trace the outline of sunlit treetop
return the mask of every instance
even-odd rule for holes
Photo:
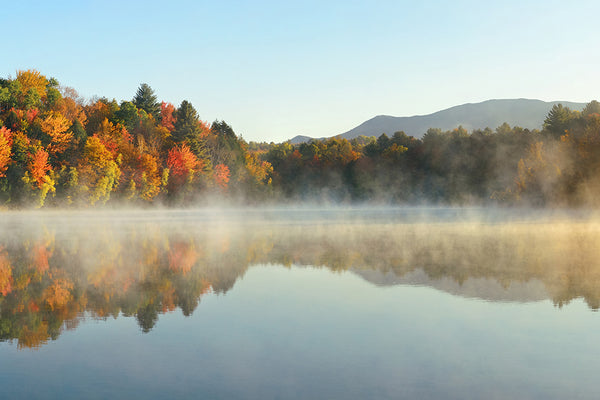
[[[44,99],[46,96],[48,81],[45,76],[41,75],[41,73],[35,70],[30,70],[25,71],[19,70],[17,74],[16,80],[20,83],[23,94],[26,95],[32,90],[35,92],[40,99]]]
[[[142,83],[138,89],[132,101],[133,104],[139,109],[144,110],[148,114],[152,115],[156,120],[159,115],[160,109],[160,104],[152,88],[146,83]]]

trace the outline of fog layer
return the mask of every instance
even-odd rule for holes
[[[559,307],[581,296],[594,311],[600,307],[600,260],[597,256],[600,240],[600,222],[584,219],[582,213],[559,216],[544,214],[526,217],[512,217],[483,210],[445,209],[247,210],[214,210],[120,213],[29,213],[7,214],[0,224],[0,315],[2,340],[17,340],[20,346],[35,347],[57,337],[63,329],[76,326],[83,313],[100,318],[134,315],[144,333],[151,330],[161,314],[178,309],[186,315],[192,314],[206,293],[223,294],[233,289],[236,281],[253,265],[271,264],[325,268],[338,272],[350,271],[378,285],[409,284],[427,285],[459,295],[505,301],[529,301],[549,298]]]

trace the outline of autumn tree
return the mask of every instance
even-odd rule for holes
[[[186,144],[182,144],[171,149],[168,154],[167,162],[167,166],[169,169],[169,193],[177,193],[185,184],[190,185],[202,170],[203,164],[195,155]]]
[[[84,150],[84,156],[78,167],[80,174],[79,180],[88,194],[88,201],[92,206],[98,202],[105,203],[109,200],[111,192],[115,190],[119,182],[121,174],[117,161],[113,158],[113,154],[108,150],[98,136],[91,136],[86,142]]]
[[[100,98],[90,104],[85,106],[84,108],[87,119],[87,123],[84,123],[88,136],[90,136],[97,132],[105,119],[111,122],[115,122],[115,114],[119,109],[119,104],[113,99],[112,101],[106,98]]]
[[[32,194],[38,206],[42,207],[49,192],[55,192],[55,181],[52,176],[47,173],[52,171],[50,164],[49,166],[48,160],[49,154],[42,148],[38,148],[30,157],[27,170],[22,180],[32,189]]]
[[[160,192],[161,186],[161,176],[157,157],[147,153],[132,153],[126,152],[121,165],[121,181],[126,182],[125,197],[130,200],[137,198],[147,201],[151,201]]]
[[[128,131],[120,124],[114,124],[105,118],[100,124],[93,135],[97,137],[112,155],[115,160],[120,152],[120,149],[131,144],[132,142],[132,138]]]
[[[29,172],[31,175],[31,177],[38,187],[41,187],[44,181],[44,177],[51,168],[48,162],[48,153],[44,149],[40,148],[32,155],[29,165]]]
[[[78,93],[74,89],[67,87],[61,87],[61,93],[62,97],[57,101],[52,110],[58,112],[70,121],[73,121],[74,124],[76,120],[83,126],[87,124],[87,116]]]
[[[214,179],[215,183],[218,187],[222,189],[226,189],[228,185],[229,181],[230,173],[229,168],[223,164],[219,164],[214,167]]]
[[[253,186],[268,185],[272,182],[273,166],[269,162],[260,160],[255,154],[248,152],[245,156],[245,165],[249,175],[251,177]]]
[[[140,169],[141,173],[140,180],[140,198],[147,201],[151,201],[160,191],[161,183],[161,178],[157,158],[149,154],[143,154],[140,158]]]
[[[11,160],[12,144],[13,140],[12,133],[8,128],[4,127],[0,127],[0,178],[6,176],[6,172],[9,164]]]
[[[166,153],[166,149],[172,146],[172,143],[168,129],[159,124],[150,116],[141,110],[138,121],[135,126],[130,132],[132,138],[140,153],[145,152],[149,153],[157,157],[163,157]]]
[[[32,69],[24,71],[18,70],[16,80],[20,85],[22,101],[26,101],[26,97],[28,96],[32,99],[40,100],[45,98],[48,82],[45,76],[41,75],[41,73]]]
[[[73,138],[73,132],[67,130],[71,127],[71,122],[61,114],[58,112],[50,112],[42,122],[41,127],[42,131],[50,138],[50,142],[47,148],[48,153],[52,156],[54,156],[65,151]]]
[[[176,121],[175,114],[176,109],[175,109],[174,105],[170,103],[162,102],[160,110],[160,124],[171,132],[174,130]]]

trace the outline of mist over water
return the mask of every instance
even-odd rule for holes
[[[54,311],[75,307],[73,316],[85,310],[99,316],[124,314],[136,316],[143,330],[149,331],[162,313],[179,307],[186,316],[194,311],[203,293],[226,293],[254,265],[310,266],[354,273],[377,285],[414,284],[430,286],[456,294],[490,300],[523,301],[547,298],[559,306],[581,296],[594,311],[600,306],[600,261],[596,255],[600,242],[600,223],[583,211],[565,213],[455,208],[312,208],[234,209],[217,209],[157,211],[57,212],[7,213],[1,223],[1,275],[2,311],[10,310],[11,304],[23,308],[18,297],[26,294],[35,309]],[[144,322],[140,309],[151,298],[153,319]],[[163,280],[169,282],[169,295],[160,286]],[[531,293],[518,285],[534,285]],[[56,299],[50,293],[61,293],[65,298]]]
[[[465,324],[466,331],[481,325],[499,328],[491,318],[505,306],[524,319],[534,307],[552,323],[576,313],[586,322],[600,306],[600,222],[590,211],[542,211],[477,208],[348,208],[284,207],[145,211],[41,212],[4,213],[0,223],[0,342],[0,353],[59,347],[76,337],[88,337],[93,330],[108,329],[114,340],[141,344],[153,339],[158,358],[162,347],[174,340],[195,349],[194,335],[212,323],[214,336],[204,337],[202,344],[217,352],[205,358],[216,363],[219,335],[233,335],[216,328],[235,329],[241,337],[231,338],[231,347],[248,346],[240,357],[265,368],[279,367],[282,381],[266,383],[260,373],[249,378],[227,362],[218,372],[241,379],[231,396],[243,398],[275,395],[271,390],[291,390],[281,373],[299,368],[297,385],[310,375],[301,362],[314,363],[320,344],[331,347],[327,354],[364,367],[357,357],[374,358],[393,371],[409,366],[384,357],[387,350],[371,342],[384,334],[381,346],[391,345],[381,329],[398,334],[395,322],[400,315],[405,324],[415,324],[430,336],[436,328],[425,326],[428,319]],[[340,390],[327,391],[325,382],[286,398],[331,394],[331,398],[366,397],[380,384],[380,398],[397,398],[400,387],[382,383],[367,373],[357,397]],[[437,390],[450,390],[446,385],[415,385],[428,372],[412,370],[408,393],[433,398],[459,398],[471,376],[447,397]],[[363,350],[342,350],[334,340],[345,337],[370,344]],[[285,344],[279,334],[290,324],[299,330],[285,333],[299,341]],[[321,324],[331,337],[320,339],[314,324]],[[216,397],[226,389],[205,383],[196,389],[211,387]],[[448,356],[439,354],[441,366],[452,369]],[[424,353],[413,354],[414,362],[424,362]],[[338,329],[326,324],[329,317],[339,322]],[[469,318],[474,309],[481,318],[479,323]],[[272,389],[259,389],[249,382],[261,383]],[[363,331],[353,323],[362,323],[373,335]],[[345,373],[329,377],[339,383]],[[319,308],[332,315],[314,315]],[[265,338],[271,339],[274,347],[269,349]],[[133,360],[121,361],[133,368]],[[296,350],[312,355],[298,356]],[[343,318],[354,316],[355,322]]]

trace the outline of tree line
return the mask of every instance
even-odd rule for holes
[[[600,104],[593,100],[580,113],[558,104],[550,110],[541,130],[530,130],[504,124],[494,130],[487,128],[468,132],[460,126],[453,130],[429,129],[421,139],[398,132],[348,140],[339,137],[302,143],[247,143],[224,121],[204,122],[190,102],[185,100],[177,107],[167,102],[159,102],[151,86],[142,83],[130,102],[104,98],[84,102],[74,89],[66,87],[34,70],[18,71],[15,78],[0,79],[0,204],[4,207],[84,207],[108,204],[143,204],[190,205],[213,198],[249,203],[298,201],[355,202],[374,202],[390,204],[485,204],[555,206],[595,206],[600,189],[597,177],[600,165]]]
[[[237,136],[225,121],[216,121],[211,124],[201,120],[192,104],[185,99],[177,108],[171,103],[159,102],[150,85],[141,84],[131,101],[118,101],[101,98],[86,102],[71,88],[61,86],[55,79],[49,79],[34,70],[18,71],[15,79],[0,79],[0,202],[6,206],[90,206],[121,202],[143,204],[155,203],[184,204],[212,194],[256,196],[270,187],[271,166],[248,150],[248,144]]]
[[[296,145],[285,143],[271,145],[265,152],[264,159],[273,166],[273,185],[283,197],[303,200],[316,199],[358,202],[378,202],[388,204],[443,204],[458,205],[473,204],[522,205],[542,207],[557,206],[596,206],[600,196],[600,103],[592,100],[580,113],[558,104],[549,111],[541,130],[532,130],[510,126],[505,123],[494,130],[487,128],[468,132],[461,127],[448,131],[430,128],[420,140],[399,131],[390,136],[383,134],[376,138],[363,136],[350,140],[339,138],[314,140]]]

